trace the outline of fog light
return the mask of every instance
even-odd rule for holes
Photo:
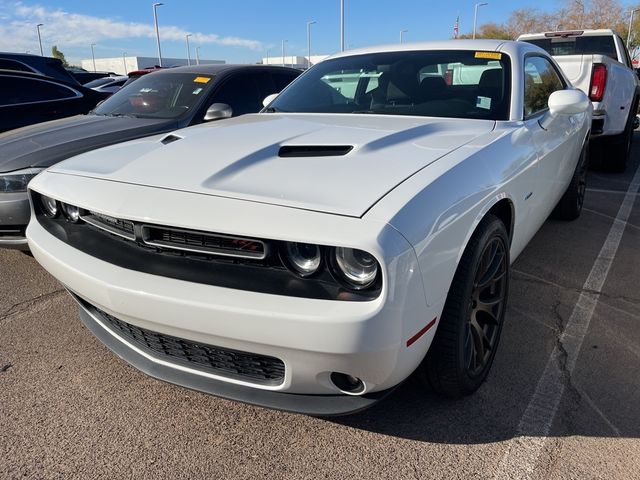
[[[59,207],[58,202],[54,199],[50,197],[44,195],[40,195],[40,202],[43,208],[44,212],[48,217],[53,218],[57,217],[59,213]]]

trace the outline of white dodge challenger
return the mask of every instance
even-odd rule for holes
[[[373,405],[413,373],[438,392],[451,397],[470,394],[482,384],[494,359],[505,314],[509,282],[509,267],[550,214],[569,220],[579,216],[584,198],[591,105],[584,93],[571,87],[548,53],[527,43],[481,40],[410,44],[356,50],[338,54],[308,70],[259,113],[109,147],[74,157],[37,176],[29,185],[33,214],[26,236],[35,259],[64,284],[78,304],[82,321],[104,344],[129,363],[153,377],[223,397],[269,407],[317,415],[345,414]]]

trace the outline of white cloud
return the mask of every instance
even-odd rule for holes
[[[35,53],[37,46],[37,38],[34,24],[45,23],[42,32],[48,44],[56,44],[63,48],[69,46],[85,46],[92,43],[120,39],[155,38],[155,31],[152,24],[119,21],[117,20],[67,12],[59,9],[52,9],[38,5],[34,6],[26,5],[21,2],[4,2],[0,0],[0,17],[3,21],[0,25],[0,51],[24,51],[30,49]],[[162,41],[184,41],[186,34],[192,33],[192,41],[201,44],[214,44],[247,48],[253,50],[262,50],[260,41],[235,37],[222,37],[213,33],[190,32],[175,26],[167,25],[160,25],[160,33]]]

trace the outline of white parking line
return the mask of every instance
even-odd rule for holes
[[[605,189],[591,188],[587,188],[585,189],[589,192],[600,193],[613,194],[626,195],[630,193],[628,191]],[[640,193],[636,192],[635,193],[631,193],[632,195],[636,196],[640,195]]]
[[[516,435],[509,443],[493,479],[527,479],[531,478],[544,447],[566,385],[567,377],[572,373],[600,294],[616,254],[637,194],[640,189],[640,166],[636,171],[605,241],[582,288],[581,293],[556,347],[549,358],[542,376],[539,380],[534,393],[519,423]]]

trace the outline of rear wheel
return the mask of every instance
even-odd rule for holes
[[[638,105],[637,98],[632,104],[632,108],[629,114],[625,131],[621,134],[611,138],[603,148],[601,162],[606,170],[616,173],[621,173],[625,170],[631,152],[634,130],[634,125],[636,118],[636,113]]]
[[[489,214],[482,220],[468,244],[457,268],[433,342],[426,357],[416,372],[417,377],[427,383],[435,391],[446,396],[457,397],[473,393],[482,383],[488,374],[496,352],[504,318],[508,292],[509,272],[509,241],[505,226],[496,216]]]
[[[553,211],[552,216],[557,219],[570,221],[576,219],[580,216],[583,206],[586,189],[587,176],[589,153],[588,143],[586,143],[582,151],[575,170],[570,184],[563,196]]]

